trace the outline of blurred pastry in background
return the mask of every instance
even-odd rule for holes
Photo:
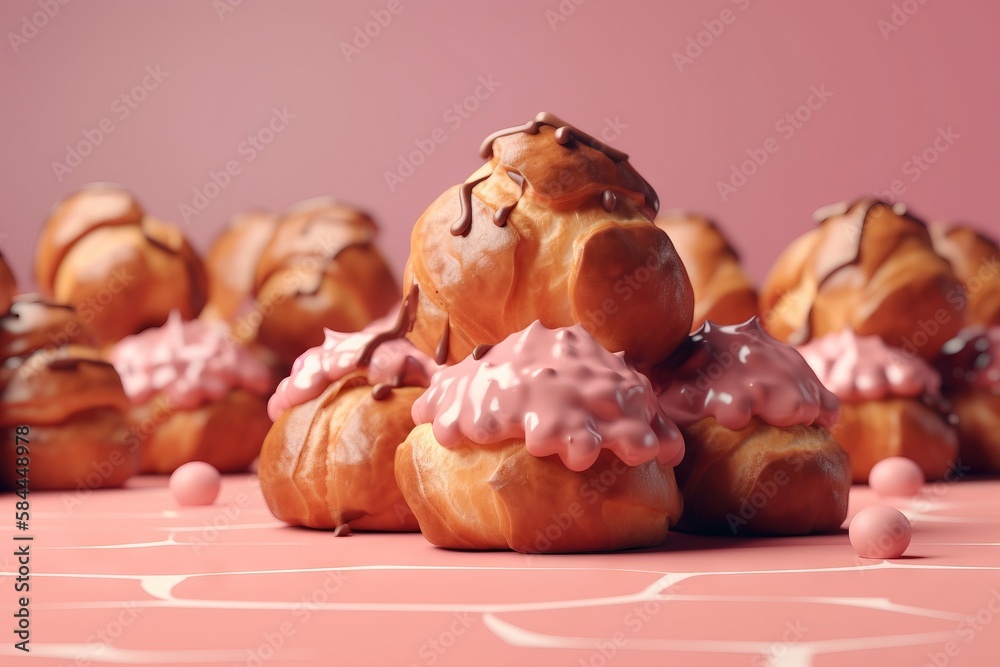
[[[31,490],[60,490],[91,489],[120,486],[138,471],[139,451],[130,441],[129,403],[118,374],[102,357],[96,336],[71,306],[50,303],[31,295],[21,295],[15,299],[8,312],[0,318],[0,454],[0,488],[16,489],[23,476],[18,472],[17,434],[19,428],[27,428],[30,453],[29,481]]]
[[[345,332],[355,332],[387,313],[400,301],[400,288],[387,262],[375,245],[377,226],[370,216],[354,208],[328,199],[314,199],[295,205],[278,223],[274,234],[262,252],[255,271],[252,311],[238,314],[234,332],[241,339],[254,340],[271,349],[288,369],[301,353],[324,342],[323,328]]]
[[[35,256],[35,272],[39,289],[46,297],[72,305],[95,332],[102,344],[109,345],[127,335],[164,324],[171,310],[176,310],[185,318],[196,317],[206,302],[207,281],[200,258],[178,228],[146,215],[133,195],[120,186],[108,184],[92,184],[56,203],[42,230]]]
[[[821,337],[799,347],[799,351],[826,387],[841,400],[841,418],[831,432],[850,456],[854,483],[866,483],[872,468],[877,462],[890,457],[905,457],[917,463],[928,480],[942,479],[953,467],[958,451],[958,437],[949,419],[949,407],[942,401],[941,376],[930,364],[919,357],[888,346],[877,336],[859,336],[848,329]]]
[[[716,223],[705,217],[677,210],[660,215],[655,221],[656,225],[667,233],[683,263],[691,283],[694,295],[694,313],[692,331],[696,330],[708,321],[721,325],[738,324],[746,321],[757,314],[758,298],[754,285],[740,263],[740,257]]]
[[[1000,247],[995,240],[969,226],[959,225],[949,226],[941,224],[933,224],[929,227],[935,250],[949,262],[964,288],[965,295],[964,310],[966,323],[970,325],[1000,326]]]
[[[252,298],[257,264],[267,245],[273,237],[277,227],[278,216],[268,212],[254,211],[233,216],[225,229],[216,237],[205,257],[205,266],[208,278],[208,302],[202,315],[232,322],[246,302]]]
[[[943,344],[957,334],[963,324],[963,289],[950,264],[935,252],[925,223],[907,213],[901,204],[892,205],[873,199],[861,199],[850,204],[838,204],[816,211],[819,226],[795,240],[776,261],[760,295],[761,322],[773,337],[797,345],[840,331],[852,330],[859,336],[880,336],[886,344],[930,361],[936,358]]]

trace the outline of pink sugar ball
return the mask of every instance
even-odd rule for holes
[[[911,541],[912,529],[908,520],[900,511],[887,505],[876,505],[862,510],[852,519],[849,529],[850,542],[859,556],[865,558],[884,559],[897,558],[903,554]]]
[[[174,497],[181,506],[201,506],[213,504],[218,496],[221,488],[221,474],[215,467],[205,462],[197,461],[183,464],[172,473],[169,480],[169,487]]]
[[[881,496],[914,496],[919,493],[925,481],[923,472],[917,463],[905,457],[890,457],[876,463],[871,469],[868,480],[870,488]]]

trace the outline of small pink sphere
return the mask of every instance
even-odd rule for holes
[[[213,504],[218,496],[221,488],[221,474],[215,467],[205,462],[196,461],[183,464],[172,473],[169,480],[169,488],[177,502],[183,506],[200,506]]]
[[[925,481],[923,472],[917,463],[905,457],[890,457],[876,463],[871,469],[868,480],[870,488],[881,496],[914,496],[919,493]]]
[[[904,553],[910,542],[912,535],[912,528],[906,517],[898,510],[887,505],[876,505],[862,510],[852,519],[849,529],[850,542],[859,556],[865,558],[884,559],[897,558]]]

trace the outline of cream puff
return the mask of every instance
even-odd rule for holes
[[[57,204],[43,227],[36,252],[35,269],[37,283],[44,296],[73,306],[89,323],[103,344],[108,345],[127,335],[164,324],[171,310],[177,310],[185,318],[195,317],[204,305],[206,297],[206,276],[200,259],[179,229],[146,215],[133,196],[121,187],[107,184],[95,184],[76,192]]]
[[[278,216],[265,212],[255,211],[234,216],[226,228],[215,240],[205,256],[205,265],[208,281],[208,300],[202,316],[217,318],[231,323],[252,297],[257,264],[267,245],[274,236],[278,221]]]
[[[236,332],[241,338],[254,339],[272,350],[289,367],[303,351],[323,343],[323,328],[353,333],[374,320],[387,314],[400,298],[399,287],[387,263],[375,245],[377,226],[370,216],[352,207],[326,199],[315,199],[296,205],[279,222],[273,236],[262,252],[255,271],[253,312],[245,316],[256,331],[249,335],[237,327]]]
[[[672,211],[656,218],[655,224],[667,233],[683,263],[692,286],[694,297],[694,313],[692,330],[696,330],[709,320],[716,324],[739,324],[756,315],[758,296],[751,280],[742,267],[738,253],[715,223],[711,219],[681,211]]]
[[[394,531],[417,531],[417,522],[397,486],[394,474],[395,450],[414,427],[411,415],[412,404],[428,385],[438,366],[404,339],[375,340],[387,323],[380,321],[358,333],[350,334],[326,330],[324,343],[303,353],[296,361],[289,377],[282,381],[267,405],[274,423],[264,441],[258,469],[263,495],[274,516],[290,524],[313,528]]]
[[[930,364],[921,358],[890,347],[878,336],[860,336],[848,329],[818,338],[798,348],[804,358],[825,386],[842,401],[841,419],[831,432],[850,457],[854,483],[866,483],[873,465],[886,458],[900,456],[916,461],[928,480],[940,479],[953,467],[958,449],[957,435],[948,420],[949,411],[941,398],[941,376]]]
[[[933,224],[930,228],[934,249],[950,263],[964,288],[964,311],[966,325],[1000,326],[1000,247],[995,240],[968,226]]]
[[[18,426],[27,426],[30,455],[29,483],[32,489],[42,490],[117,487],[138,471],[139,454],[128,442],[128,403],[118,375],[101,357],[96,336],[71,306],[51,303],[29,293],[15,297],[9,309],[0,319],[0,429],[3,436],[0,487],[14,488],[20,480],[15,463],[17,456],[16,435]]]
[[[188,461],[205,461],[223,472],[242,472],[257,456],[270,424],[266,409],[266,396],[271,386],[270,373],[266,366],[243,345],[229,336],[225,326],[197,320],[184,322],[175,310],[164,326],[123,338],[111,350],[108,356],[121,376],[124,388],[132,404],[132,418],[137,427],[131,435],[132,440],[141,444],[142,472],[167,474]]]
[[[776,261],[762,289],[760,299],[761,322],[777,339],[797,345],[849,328],[860,336],[879,335],[888,345],[931,361],[936,357],[942,345],[957,334],[962,325],[963,289],[950,264],[935,252],[925,223],[905,212],[905,207],[865,198],[850,204],[839,204],[816,211],[820,226],[795,240]]]
[[[995,474],[1000,472],[1000,327],[975,326],[965,329],[954,339],[945,344],[937,364],[942,376],[945,395],[957,419],[955,426],[959,435],[959,460],[963,466],[969,466],[974,471]]]
[[[609,351],[623,351],[631,362],[651,364],[667,356],[690,331],[694,297],[685,269],[667,234],[652,224],[658,205],[657,194],[629,163],[628,156],[552,115],[542,112],[531,122],[494,133],[484,141],[479,154],[488,161],[462,184],[450,188],[428,207],[415,224],[403,285],[415,289],[419,303],[410,337],[416,346],[441,363],[456,363],[467,357],[478,344],[495,344],[537,320],[547,327],[563,327],[579,323]]]
[[[608,352],[580,325],[550,330],[537,321],[495,345],[478,347],[473,355],[434,374],[430,388],[413,403],[414,429],[396,451],[395,478],[425,537],[437,546],[461,549],[512,549],[523,553],[605,551],[660,544],[681,514],[681,499],[672,470],[685,452],[680,433],[661,411],[647,379],[628,367],[620,356]]]
[[[697,331],[667,360],[648,370],[664,413],[680,427],[688,450],[675,471],[684,499],[684,514],[678,527],[695,533],[789,535],[836,530],[845,519],[851,479],[848,457],[829,431],[838,419],[839,400],[823,386],[795,348],[769,337],[755,318],[739,325],[721,326],[708,322]]]

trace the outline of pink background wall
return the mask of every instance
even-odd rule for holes
[[[352,3],[245,0],[154,1],[106,0],[58,5],[57,0],[9,0],[0,4],[0,74],[3,81],[0,244],[22,282],[28,282],[37,230],[54,200],[95,179],[124,183],[157,217],[183,224],[182,207],[232,160],[240,171],[185,227],[202,251],[232,213],[251,207],[279,209],[306,197],[328,193],[371,210],[383,224],[382,246],[400,271],[407,255],[410,225],[431,200],[478,167],[477,145],[491,130],[524,122],[541,110],[549,110],[599,136],[610,119],[620,126],[613,144],[631,154],[633,163],[658,190],[664,208],[686,207],[717,216],[742,249],[752,274],[761,279],[783,245],[810,226],[815,207],[896,186],[897,197],[927,219],[964,219],[1000,233],[996,210],[1000,41],[996,35],[1000,6],[992,2],[925,2],[919,0],[631,2],[604,0],[511,0],[493,3],[368,0]],[[392,191],[385,175],[437,129],[444,142]],[[770,139],[768,161],[724,200],[716,184]],[[372,17],[372,10],[392,20],[349,61],[341,49]],[[67,145],[85,141],[85,131],[101,143],[70,172],[56,176],[52,162],[66,162]],[[275,107],[293,115],[261,152],[242,142],[272,121]],[[798,128],[780,119],[808,100],[813,87],[831,92]],[[495,82],[465,119],[448,110],[477,91],[481,78]],[[700,35],[704,47],[679,69],[674,57]],[[148,86],[132,109],[119,97],[144,84]],[[925,150],[933,165],[911,161]]]

